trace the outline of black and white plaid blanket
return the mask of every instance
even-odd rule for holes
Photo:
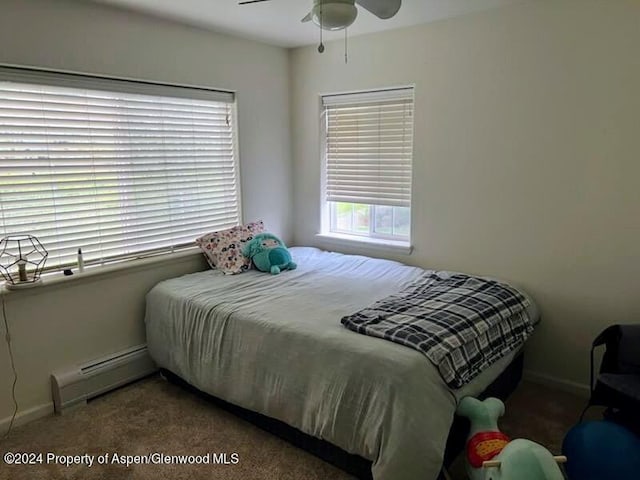
[[[514,288],[496,281],[460,274],[448,274],[444,272],[432,272],[426,274],[400,292],[385,298],[352,315],[342,318],[341,322],[348,328],[359,333],[382,338],[411,347],[425,354],[437,367],[448,386],[452,388],[460,388],[493,363],[521,345],[534,329],[527,311],[530,302],[524,295]]]

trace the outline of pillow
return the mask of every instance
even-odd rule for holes
[[[219,269],[226,274],[236,274],[241,273],[249,269],[251,265],[251,260],[242,254],[242,250],[245,243],[252,239],[254,235],[264,231],[264,222],[258,221],[206,234],[196,240],[196,244],[201,248],[211,268],[215,268]]]

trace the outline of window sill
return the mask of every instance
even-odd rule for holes
[[[0,295],[6,295],[36,293],[40,291],[44,288],[67,285],[73,282],[80,282],[99,278],[99,277],[122,274],[127,271],[142,269],[153,268],[166,263],[173,263],[188,260],[195,256],[203,257],[201,251],[198,247],[193,247],[178,252],[158,255],[106,265],[87,266],[84,272],[78,273],[74,267],[74,275],[66,276],[61,272],[44,273],[41,278],[41,282],[29,288],[11,290],[6,288],[4,284],[0,285]]]
[[[356,247],[366,249],[390,251],[409,255],[412,251],[413,247],[407,242],[374,238],[332,233],[322,233],[315,236],[321,243],[329,245],[351,247]]]

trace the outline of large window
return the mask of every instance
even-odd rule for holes
[[[237,158],[235,144],[235,107],[233,94],[197,88],[181,87],[7,68],[0,68],[0,235],[27,233],[37,236],[49,252],[48,267],[55,268],[74,263],[78,248],[82,248],[86,262],[98,263],[166,251],[193,244],[195,238],[205,232],[238,224],[240,217]]]
[[[413,152],[413,88],[396,89],[372,92],[323,96],[325,173],[324,196],[326,202],[324,211],[323,234],[358,238],[366,237],[380,241],[394,241],[408,244],[410,239],[412,162]]]

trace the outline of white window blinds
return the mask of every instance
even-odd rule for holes
[[[235,150],[234,95],[225,92],[5,68],[0,68],[0,235],[28,233],[36,236],[49,252],[48,268],[74,264],[78,248],[82,248],[85,261],[101,262],[169,250],[192,244],[195,238],[205,232],[239,224],[240,215],[237,160]]]
[[[324,96],[323,101],[326,124],[326,179],[325,188],[327,201],[389,206],[409,207],[411,200],[411,182],[413,143],[413,88],[398,89],[364,93]]]

